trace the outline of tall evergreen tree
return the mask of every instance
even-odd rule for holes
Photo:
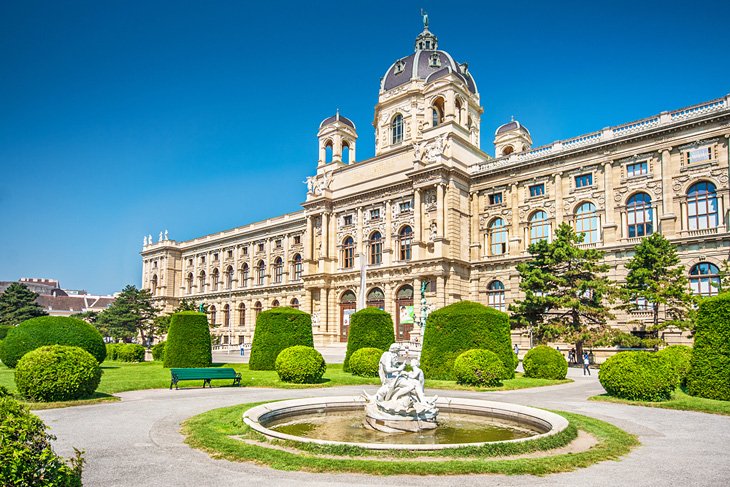
[[[636,246],[634,256],[625,266],[629,270],[622,294],[624,304],[621,308],[631,310],[647,307],[652,313],[652,329],[656,331],[671,325],[686,328],[691,326],[689,320],[696,300],[689,290],[688,280],[674,245],[661,234],[655,233],[642,239],[641,243]]]
[[[157,333],[158,325],[155,319],[159,311],[152,303],[152,296],[149,290],[140,290],[132,285],[127,285],[117,296],[112,304],[98,315],[94,324],[106,335],[116,339],[129,339],[139,336],[143,343],[150,337]]]
[[[47,315],[43,308],[36,302],[38,295],[22,283],[12,283],[0,296],[0,325],[6,325],[15,326],[24,321],[31,318]]]
[[[615,296],[615,286],[606,276],[610,266],[602,263],[603,253],[594,249],[583,249],[578,246],[583,240],[583,234],[577,234],[571,225],[564,222],[557,229],[552,243],[544,240],[531,244],[528,249],[533,258],[516,266],[520,276],[520,288],[525,294],[525,299],[516,301],[510,308],[513,322],[518,325],[527,325],[531,330],[533,338],[542,343],[558,339],[574,342],[578,353],[582,353],[583,342],[596,340],[607,331],[606,321],[613,317],[605,303]]]

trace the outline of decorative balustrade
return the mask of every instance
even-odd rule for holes
[[[545,146],[538,147],[524,152],[514,153],[510,155],[488,160],[470,167],[470,173],[475,174],[498,169],[515,165],[522,162],[535,160],[540,158],[558,153],[592,145],[635,134],[666,125],[703,116],[707,114],[730,109],[730,94],[726,97],[654,116],[587,134],[562,141],[557,141]]]
[[[718,228],[717,227],[713,228],[702,229],[692,230],[686,230],[682,232],[682,236],[691,236],[689,237],[698,236],[712,235],[718,233]]]

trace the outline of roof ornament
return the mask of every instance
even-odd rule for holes
[[[424,30],[428,30],[429,24],[429,19],[427,11],[426,11],[422,8],[421,7],[420,11],[423,21],[424,26]]]

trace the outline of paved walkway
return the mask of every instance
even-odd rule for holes
[[[454,477],[415,477],[409,476],[378,478],[349,474],[319,474],[279,471],[251,464],[209,459],[207,455],[186,446],[179,431],[181,421],[206,410],[241,403],[287,398],[357,394],[362,390],[356,387],[298,390],[239,388],[134,391],[120,394],[122,402],[43,411],[38,412],[59,438],[56,444],[57,452],[69,456],[73,446],[85,450],[87,463],[84,478],[86,486],[237,486],[245,485],[318,486],[348,485],[372,487],[374,482],[402,486],[504,485],[511,486],[607,486],[730,485],[730,417],[586,401],[587,397],[603,392],[595,376],[583,378],[580,369],[570,369],[569,374],[575,383],[526,390],[486,393],[455,391],[450,396],[474,397],[577,412],[607,421],[639,436],[642,445],[618,462],[605,462],[573,472],[542,477],[524,476],[478,475]]]

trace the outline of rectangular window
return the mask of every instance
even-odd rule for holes
[[[593,179],[592,174],[583,174],[585,175],[580,175],[575,177],[575,187],[578,188],[586,187],[594,185],[593,184]]]
[[[407,212],[411,211],[412,207],[411,205],[411,201],[404,201],[406,202],[402,202],[399,204],[399,208],[400,212]]]
[[[626,168],[627,172],[627,176],[629,178],[648,174],[648,161],[639,161],[639,162],[628,164]]]
[[[201,264],[205,264],[206,261],[205,256],[201,256],[200,258],[200,262]]]
[[[501,192],[500,193],[496,193],[492,194],[489,195],[489,204],[492,205],[498,205],[503,203],[503,196]]]
[[[702,162],[708,161],[712,159],[711,147],[700,147],[687,151],[687,164],[696,164]]]
[[[344,217],[344,225],[352,225],[353,223],[353,219],[352,215],[347,215],[345,216]]]
[[[529,192],[531,197],[541,196],[545,194],[545,187],[544,182],[543,184],[539,184],[530,186],[529,188]]]
[[[232,258],[233,256],[233,252],[232,250],[228,250],[227,252],[227,256],[228,258]]]
[[[281,248],[282,246],[282,240],[279,239],[275,241],[276,248]]]
[[[371,210],[370,211],[370,219],[372,220],[376,220],[380,218],[380,209],[373,209]]]
[[[188,265],[192,266],[193,264],[193,259],[191,258],[189,259],[188,260]]]
[[[264,250],[264,245],[263,243],[259,243],[258,246],[258,250],[259,252],[263,252]]]
[[[248,247],[243,247],[243,255],[248,255]]]
[[[219,258],[218,253],[214,253],[213,258],[214,261],[218,261]]]
[[[299,236],[294,236],[294,244],[297,245],[301,243],[301,237]]]

